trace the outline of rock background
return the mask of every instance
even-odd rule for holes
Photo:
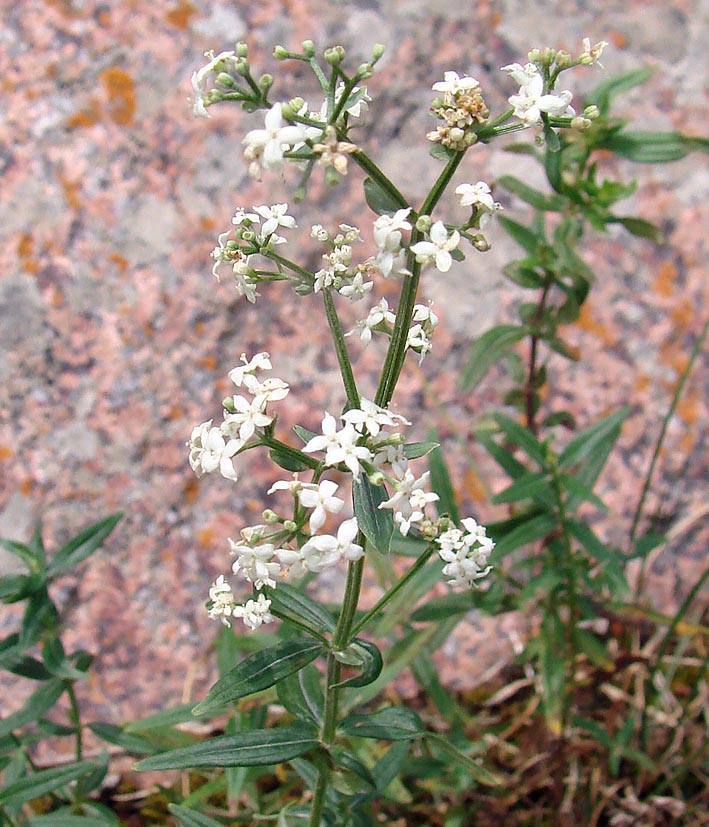
[[[126,516],[102,551],[57,593],[76,642],[98,653],[97,671],[84,691],[99,715],[120,720],[179,700],[193,680],[198,692],[211,677],[206,645],[216,629],[202,608],[210,583],[228,567],[226,537],[257,520],[277,471],[253,455],[237,487],[215,477],[196,481],[186,462],[184,444],[194,424],[218,415],[228,372],[243,351],[270,350],[277,373],[293,387],[281,423],[317,427],[323,410],[341,406],[342,396],[324,325],[314,322],[317,305],[274,289],[253,309],[211,278],[209,252],[237,206],[288,201],[289,186],[270,177],[261,185],[248,179],[240,145],[243,132],[260,124],[225,105],[213,108],[209,122],[191,117],[189,79],[207,49],[224,50],[246,38],[253,66],[276,74],[283,100],[303,91],[303,76],[269,57],[273,44],[343,44],[356,66],[378,41],[389,47],[369,87],[374,98],[360,139],[412,201],[424,196],[440,165],[426,153],[431,85],[449,68],[478,77],[494,112],[514,90],[498,67],[524,58],[530,47],[549,45],[578,52],[582,36],[611,41],[603,61],[608,75],[647,64],[658,66],[651,81],[622,99],[624,110],[638,127],[706,134],[706,4],[698,0],[529,3],[521,0],[359,2],[158,0],[103,3],[92,0],[1,0],[0,71],[0,536],[25,540],[41,515],[51,549],[92,520],[121,509]],[[665,409],[707,312],[706,219],[709,179],[703,158],[694,156],[664,168],[636,167],[608,158],[607,168],[639,177],[639,187],[626,209],[663,226],[667,243],[658,247],[617,232],[591,241],[587,252],[599,282],[572,337],[590,355],[580,366],[556,365],[552,389],[587,423],[629,401],[635,408],[601,486],[615,512],[602,529],[621,542]],[[479,476],[500,487],[468,435],[474,418],[498,399],[494,381],[484,384],[472,399],[460,393],[455,380],[471,338],[505,316],[516,297],[501,283],[499,268],[517,253],[493,227],[493,251],[423,280],[442,321],[434,352],[419,371],[412,359],[395,403],[404,414],[417,413],[414,437],[436,424],[453,453],[455,484],[467,508],[487,519],[494,515]],[[649,510],[661,514],[675,540],[654,561],[649,586],[659,608],[672,610],[705,566],[707,489],[701,470],[706,467],[707,359],[698,363],[671,425]],[[525,619],[510,616],[493,621],[470,616],[441,659],[444,678],[452,685],[472,685],[512,653],[514,633],[524,634]],[[344,187],[329,193],[320,185],[296,212],[304,237],[312,221],[371,224],[356,195],[362,177],[354,170]],[[530,172],[496,148],[470,151],[458,175],[462,182]],[[580,94],[603,78],[596,69],[573,73],[572,88]],[[374,345],[359,358],[372,389],[380,352]],[[0,629],[11,626],[14,611],[3,607]],[[0,551],[2,571],[15,564]]]

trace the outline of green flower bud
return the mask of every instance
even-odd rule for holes
[[[542,54],[540,49],[532,49],[528,54],[528,59],[530,63],[538,64],[542,62]]]
[[[279,522],[280,520],[279,516],[271,509],[265,509],[262,513],[262,518],[266,524],[274,524]]]
[[[331,186],[335,186],[339,184],[341,179],[340,174],[336,171],[334,167],[328,166],[325,170],[325,180],[327,184]]]
[[[573,130],[580,131],[585,131],[590,128],[592,124],[591,120],[585,117],[581,116],[575,116],[571,121],[570,125]]]
[[[429,232],[433,224],[432,216],[426,215],[422,215],[418,217],[415,225],[416,229],[420,232]]]
[[[543,65],[550,66],[558,56],[556,51],[550,47],[546,47],[541,50],[540,61]]]
[[[599,108],[595,105],[590,105],[585,108],[583,112],[584,117],[593,120],[600,116],[600,112]]]
[[[280,45],[276,45],[273,50],[273,54],[274,58],[281,60],[285,59],[289,57],[289,52],[284,47]]]
[[[235,52],[238,57],[242,58],[246,58],[248,54],[248,45],[244,42],[238,42],[235,47]]]
[[[225,410],[230,413],[235,413],[236,409],[233,402],[233,397],[227,397],[222,400],[222,405]]]
[[[301,97],[294,97],[289,101],[287,105],[291,112],[294,114],[298,113],[303,107],[305,104],[305,100]]]
[[[215,83],[226,88],[232,89],[238,87],[238,85],[231,75],[225,72],[221,72],[216,76]]]
[[[295,532],[298,527],[296,523],[292,520],[284,520],[283,525],[284,529],[290,532]]]
[[[240,58],[235,64],[235,70],[238,75],[246,77],[249,73],[249,66],[248,61],[244,58]]]
[[[491,246],[487,240],[483,235],[477,235],[473,238],[472,243],[476,250],[482,252],[486,252],[490,250]]]
[[[315,54],[315,45],[312,40],[304,40],[301,45],[304,54],[309,57],[313,57]]]
[[[384,484],[386,480],[385,475],[380,471],[375,471],[366,475],[370,483],[375,486],[379,486]]]
[[[567,68],[572,62],[570,54],[563,50],[559,50],[556,55],[556,64],[558,68]]]
[[[356,71],[356,75],[357,79],[366,79],[372,76],[373,72],[373,66],[369,63],[364,63],[360,65]]]
[[[341,46],[334,46],[326,49],[323,56],[326,62],[327,62],[331,65],[336,66],[340,64],[344,58],[345,54],[345,49]]]
[[[381,58],[385,51],[386,47],[382,44],[375,44],[372,51],[372,58],[371,63],[373,64],[377,62]]]
[[[265,90],[269,89],[273,85],[274,79],[271,74],[263,74],[259,79],[258,83],[261,88]]]

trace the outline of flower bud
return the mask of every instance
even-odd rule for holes
[[[238,85],[231,75],[225,72],[221,72],[216,76],[215,83],[226,88],[237,88]]]
[[[429,232],[433,224],[432,216],[426,215],[422,215],[418,217],[415,225],[416,229],[420,232]]]
[[[542,54],[540,49],[534,49],[528,52],[528,59],[530,63],[537,64],[542,62]]]
[[[556,54],[556,64],[558,68],[564,68],[568,67],[571,63],[571,56],[567,51],[561,50]]]
[[[293,532],[297,530],[297,524],[292,520],[284,520],[283,525],[284,529],[290,532]]]
[[[487,240],[482,234],[474,236],[472,243],[476,250],[482,252],[486,252],[490,250],[491,246]]]
[[[258,84],[262,89],[267,90],[273,85],[274,79],[271,74],[263,74],[259,79]]]
[[[374,70],[372,65],[368,63],[363,63],[357,68],[356,73],[356,77],[359,79],[366,79],[372,76]]]
[[[236,409],[233,402],[233,397],[227,397],[222,400],[222,405],[225,410],[230,413],[235,413]]]
[[[234,63],[236,73],[244,77],[248,75],[250,70],[248,62],[245,58],[241,58]]]
[[[546,47],[541,50],[540,61],[543,65],[550,66],[554,59],[559,57],[558,56],[557,52],[553,49],[549,47]]]
[[[323,56],[326,62],[333,66],[336,66],[340,64],[344,58],[345,54],[345,49],[341,46],[334,46],[326,49]]]
[[[273,524],[277,523],[281,520],[276,513],[271,509],[265,509],[262,513],[262,518],[266,524]]]
[[[385,475],[380,471],[376,470],[371,473],[367,473],[367,477],[370,483],[375,486],[379,486],[384,484],[386,480]]]
[[[241,58],[246,58],[248,54],[248,45],[244,42],[238,42],[235,46],[235,52],[237,56]]]
[[[341,178],[340,174],[336,171],[334,167],[328,166],[325,170],[325,180],[328,185],[333,186],[337,186],[340,182]]]
[[[570,125],[573,130],[580,131],[585,131],[590,128],[592,124],[591,120],[585,117],[581,116],[575,116],[571,121]]]
[[[305,55],[312,58],[315,54],[315,46],[312,40],[306,40],[301,43],[301,47]]]
[[[378,43],[374,45],[372,52],[372,58],[371,63],[373,64],[377,62],[381,58],[385,51],[386,47],[382,44]]]
[[[289,53],[287,49],[281,45],[276,45],[273,50],[273,54],[274,58],[281,60],[289,58]]]
[[[293,98],[289,101],[287,105],[290,109],[293,114],[297,114],[302,110],[305,105],[305,100],[301,97],[298,96]]]
[[[600,116],[600,112],[599,108],[595,105],[589,105],[584,109],[583,114],[587,119],[594,120]]]
[[[433,540],[437,536],[438,530],[436,524],[429,519],[424,519],[420,524],[420,528],[422,537],[427,540]]]

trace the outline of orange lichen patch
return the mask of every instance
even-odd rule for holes
[[[184,485],[182,490],[187,504],[191,505],[195,503],[199,489],[199,483],[197,479],[193,477],[188,480]]]
[[[76,8],[71,0],[45,0],[46,5],[54,8],[66,17],[73,18],[82,17],[82,12],[80,8]]]
[[[653,283],[653,290],[659,295],[668,297],[672,295],[674,291],[674,286],[677,276],[677,270],[673,263],[669,261],[665,261],[659,266],[657,274]]]
[[[22,233],[18,241],[17,248],[17,253],[20,260],[25,271],[33,274],[38,272],[40,268],[39,262],[35,259],[31,257],[31,253],[34,252],[34,241],[31,233]]]
[[[680,330],[689,328],[696,314],[696,308],[689,299],[683,299],[680,304],[675,307],[671,312],[671,318],[676,328]]]
[[[613,337],[603,324],[593,317],[591,310],[587,302],[581,308],[579,317],[576,323],[580,328],[594,335],[608,346],[612,346],[616,343]]]
[[[115,66],[103,71],[99,76],[109,100],[107,109],[109,116],[117,125],[131,125],[134,121],[136,103],[134,82],[130,74],[119,67]]]
[[[64,302],[64,294],[58,287],[52,286],[48,293],[49,303],[52,307],[61,307]]]
[[[207,370],[214,370],[217,366],[217,359],[213,356],[205,356],[200,360],[199,364]]]
[[[610,41],[616,48],[623,49],[627,44],[627,37],[625,33],[616,30],[612,30],[606,33]]]
[[[200,222],[200,225],[203,230],[212,231],[216,226],[216,219],[210,216],[203,216],[199,218]]]
[[[481,479],[474,469],[470,467],[466,469],[463,480],[463,488],[466,495],[474,502],[485,502],[489,498],[485,487]]]
[[[126,258],[119,254],[114,252],[109,254],[108,257],[109,261],[110,261],[116,265],[120,272],[125,272],[128,267],[128,262]]]
[[[29,496],[33,493],[34,485],[34,480],[27,478],[21,482],[20,487],[20,493],[25,496]]]
[[[4,445],[0,445],[0,460],[9,458],[9,457],[13,456],[14,452],[12,448],[9,446]]]
[[[646,391],[651,384],[651,378],[645,374],[638,374],[634,386],[634,390],[639,393]]]
[[[214,545],[215,538],[213,529],[208,527],[200,530],[197,534],[197,538],[200,545],[204,548],[208,548]]]
[[[58,177],[63,190],[64,196],[69,206],[75,209],[79,209],[81,205],[81,201],[77,194],[80,189],[80,180],[71,180],[60,174]]]
[[[165,415],[166,418],[170,420],[178,420],[184,418],[185,412],[183,408],[176,405],[172,405]]]
[[[184,30],[188,28],[191,19],[198,10],[188,2],[180,2],[179,4],[167,12],[166,17],[167,21],[176,27]]]
[[[688,355],[681,346],[676,342],[670,340],[662,343],[660,350],[659,359],[662,364],[673,368],[678,376],[682,374],[686,368],[688,363]]]
[[[107,9],[102,9],[98,14],[96,19],[99,25],[106,28],[110,25],[111,21],[110,11]]]
[[[677,415],[685,422],[690,425],[696,424],[698,417],[698,400],[696,392],[692,392],[680,399],[676,407]]]
[[[89,102],[88,106],[68,118],[66,122],[67,128],[72,129],[82,127],[89,127],[94,125],[100,121],[101,117],[101,113],[98,101],[92,98]]]

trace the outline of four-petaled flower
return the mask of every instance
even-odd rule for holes
[[[280,172],[283,167],[285,151],[304,142],[307,136],[305,129],[300,125],[283,125],[282,104],[278,101],[266,114],[264,128],[249,131],[242,141],[246,145],[245,156],[252,164],[249,171],[254,178],[260,176],[260,168]]]
[[[470,76],[459,77],[456,71],[446,71],[444,74],[444,81],[440,81],[433,84],[432,89],[435,91],[446,93],[455,97],[457,94],[468,92],[479,87],[479,82],[474,78]]]
[[[456,249],[460,241],[460,234],[456,229],[449,233],[442,221],[436,221],[429,231],[429,241],[420,241],[410,247],[416,256],[417,261],[425,266],[433,263],[440,272],[449,272],[453,259],[451,254],[452,250]]]

